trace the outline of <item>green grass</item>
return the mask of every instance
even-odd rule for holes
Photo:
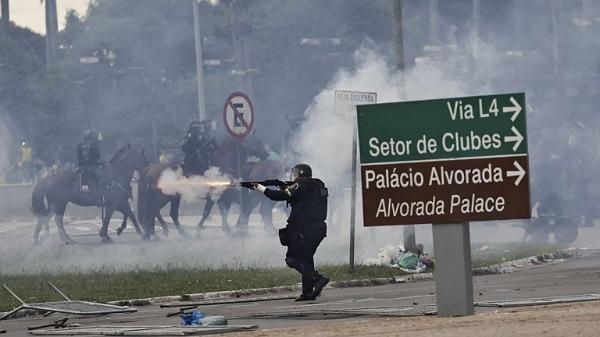
[[[6,284],[26,302],[35,302],[61,300],[46,283],[47,279],[57,286],[68,296],[73,299],[105,302],[115,300],[196,293],[202,292],[293,285],[300,281],[299,274],[289,268],[279,267],[275,268],[208,269],[204,268],[158,268],[151,270],[139,270],[123,272],[112,271],[108,268],[98,271],[72,271],[59,274],[47,273],[28,275],[0,275],[0,283]],[[319,271],[335,280],[344,280],[362,278],[392,277],[402,273],[396,268],[377,266],[357,266],[354,273],[349,273],[347,266],[338,265],[334,266],[320,266]],[[0,311],[9,309],[19,304],[6,291],[0,290]]]
[[[0,283],[6,284],[25,301],[29,303],[57,300],[61,300],[45,282],[50,281],[57,286],[66,294],[73,299],[105,302],[116,300],[172,295],[181,295],[193,293],[293,285],[301,281],[298,273],[286,267],[267,268],[251,267],[229,268],[216,268],[173,266],[151,268],[145,268],[129,271],[122,271],[108,267],[97,270],[70,270],[59,272],[45,272],[33,274],[4,275],[0,274]],[[477,251],[482,245],[473,246],[473,268],[495,264],[508,260],[548,253],[563,248],[556,245],[506,244],[490,244],[490,248],[483,251]],[[356,266],[354,273],[348,273],[348,265],[325,265],[318,268],[320,272],[335,280],[391,277],[403,274],[398,268],[379,266]],[[0,292],[0,311],[9,310],[19,304],[3,288]]]
[[[473,251],[472,256],[472,262],[473,268],[478,268],[498,264],[503,262],[531,256],[536,256],[549,253],[567,248],[567,246],[555,244],[529,243],[517,243],[485,244],[480,243],[472,246]],[[488,246],[489,248],[483,250],[479,250],[484,246]]]

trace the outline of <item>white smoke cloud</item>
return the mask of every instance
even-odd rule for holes
[[[174,195],[179,193],[186,202],[195,202],[208,195],[214,201],[218,200],[224,191],[230,186],[232,179],[228,175],[221,172],[219,168],[215,167],[211,167],[201,176],[185,177],[181,169],[174,170],[170,169],[166,169],[161,175],[157,184],[159,189],[164,193],[168,195]]]
[[[312,103],[305,112],[306,121],[295,137],[294,144],[299,144],[296,148],[299,154],[299,159],[314,166],[314,171],[330,183],[328,185],[348,186],[350,181],[349,176],[349,171],[351,167],[351,151],[353,126],[349,123],[343,123],[333,117],[335,90],[342,90],[376,92],[379,103],[409,100],[429,99],[465,95],[471,92],[466,83],[450,74],[448,70],[454,68],[448,65],[444,68],[433,63],[424,62],[400,74],[393,70],[386,62],[383,55],[366,48],[362,48],[355,53],[356,69],[351,71],[341,70],[323,91],[317,95]],[[405,87],[405,92],[401,92],[401,87]],[[461,59],[457,58],[455,65]]]
[[[323,179],[330,189],[329,206],[331,210],[328,219],[329,226],[337,234],[328,236],[328,245],[337,248],[337,252],[328,252],[328,247],[322,250],[325,259],[340,254],[339,249],[346,249],[349,230],[352,139],[353,125],[336,119],[333,114],[336,90],[371,92],[377,93],[377,102],[381,103],[484,94],[490,94],[491,88],[473,85],[473,76],[466,71],[465,61],[472,56],[472,49],[468,48],[459,53],[454,49],[443,62],[436,62],[430,58],[420,58],[414,67],[398,73],[386,60],[384,56],[370,48],[363,47],[355,52],[355,70],[340,70],[328,85],[315,98],[305,112],[306,120],[294,138],[295,149],[298,154],[298,161],[307,163],[312,166],[315,176]],[[369,256],[377,253],[377,248],[389,243],[398,241],[401,237],[400,230],[392,227],[378,228],[374,230],[362,227],[362,210],[360,190],[360,181],[358,184],[356,205],[357,211],[356,221],[357,235],[357,258]],[[487,48],[479,41],[479,50],[489,50],[488,54],[481,51],[477,63],[491,68],[495,62],[492,48]],[[417,240],[431,247],[431,237],[428,233],[426,238],[421,235]],[[428,226],[420,226],[420,231]]]

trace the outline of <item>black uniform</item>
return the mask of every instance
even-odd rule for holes
[[[100,151],[97,142],[87,139],[85,139],[77,145],[77,149],[78,165],[87,183],[98,183],[98,177],[95,172],[97,168],[99,168],[102,162]]]
[[[212,162],[214,153],[217,147],[217,144],[214,138],[210,136],[206,138],[200,135],[189,134],[184,137],[181,148],[185,155],[183,163],[184,172],[187,176],[203,174],[209,167]]]
[[[322,181],[314,178],[302,177],[298,182],[282,191],[266,189],[264,193],[269,199],[277,201],[287,201],[291,208],[291,212],[285,229],[283,243],[287,244],[288,248],[285,261],[288,266],[297,270],[302,274],[302,292],[304,296],[311,293],[316,282],[325,278],[314,270],[314,261],[313,257],[319,245],[326,236],[327,227],[325,221],[327,214],[327,199],[328,193],[327,189]]]

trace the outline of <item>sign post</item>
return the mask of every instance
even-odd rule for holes
[[[473,311],[470,245],[468,221],[476,221],[530,218],[530,203],[525,111],[525,95],[521,93],[441,99],[421,101],[367,105],[357,107],[363,202],[364,226],[400,225],[432,223],[436,261],[436,281],[439,316],[470,315]]]
[[[351,170],[352,177],[351,186],[350,224],[349,264],[350,268],[350,272],[354,272],[355,262],[355,240],[356,196],[357,156],[357,132],[355,120],[356,118],[356,105],[361,104],[373,104],[377,102],[377,94],[369,92],[362,92],[335,90],[335,96],[334,117],[341,121],[349,121],[353,123],[352,141]]]
[[[229,134],[238,140],[236,145],[237,167],[237,172],[238,178],[241,178],[241,161],[239,141],[240,141],[251,133],[254,123],[254,109],[252,103],[246,94],[239,92],[233,92],[225,101],[223,112],[223,119],[225,127]],[[243,190],[239,190],[240,214],[244,208]]]
[[[226,99],[223,110],[223,119],[226,129],[231,136],[238,139],[242,139],[251,133],[254,123],[254,108],[249,98],[246,94],[239,92],[234,92]]]

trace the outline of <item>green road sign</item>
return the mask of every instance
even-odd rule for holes
[[[455,223],[468,221],[525,218],[530,216],[525,97],[523,93],[506,94],[366,105],[357,106],[357,115],[363,198],[364,226],[425,223]]]
[[[361,105],[357,110],[358,120],[360,155],[361,163],[403,162],[450,158],[462,158],[527,153],[525,110],[525,94],[514,94],[481,96],[381,104]]]

